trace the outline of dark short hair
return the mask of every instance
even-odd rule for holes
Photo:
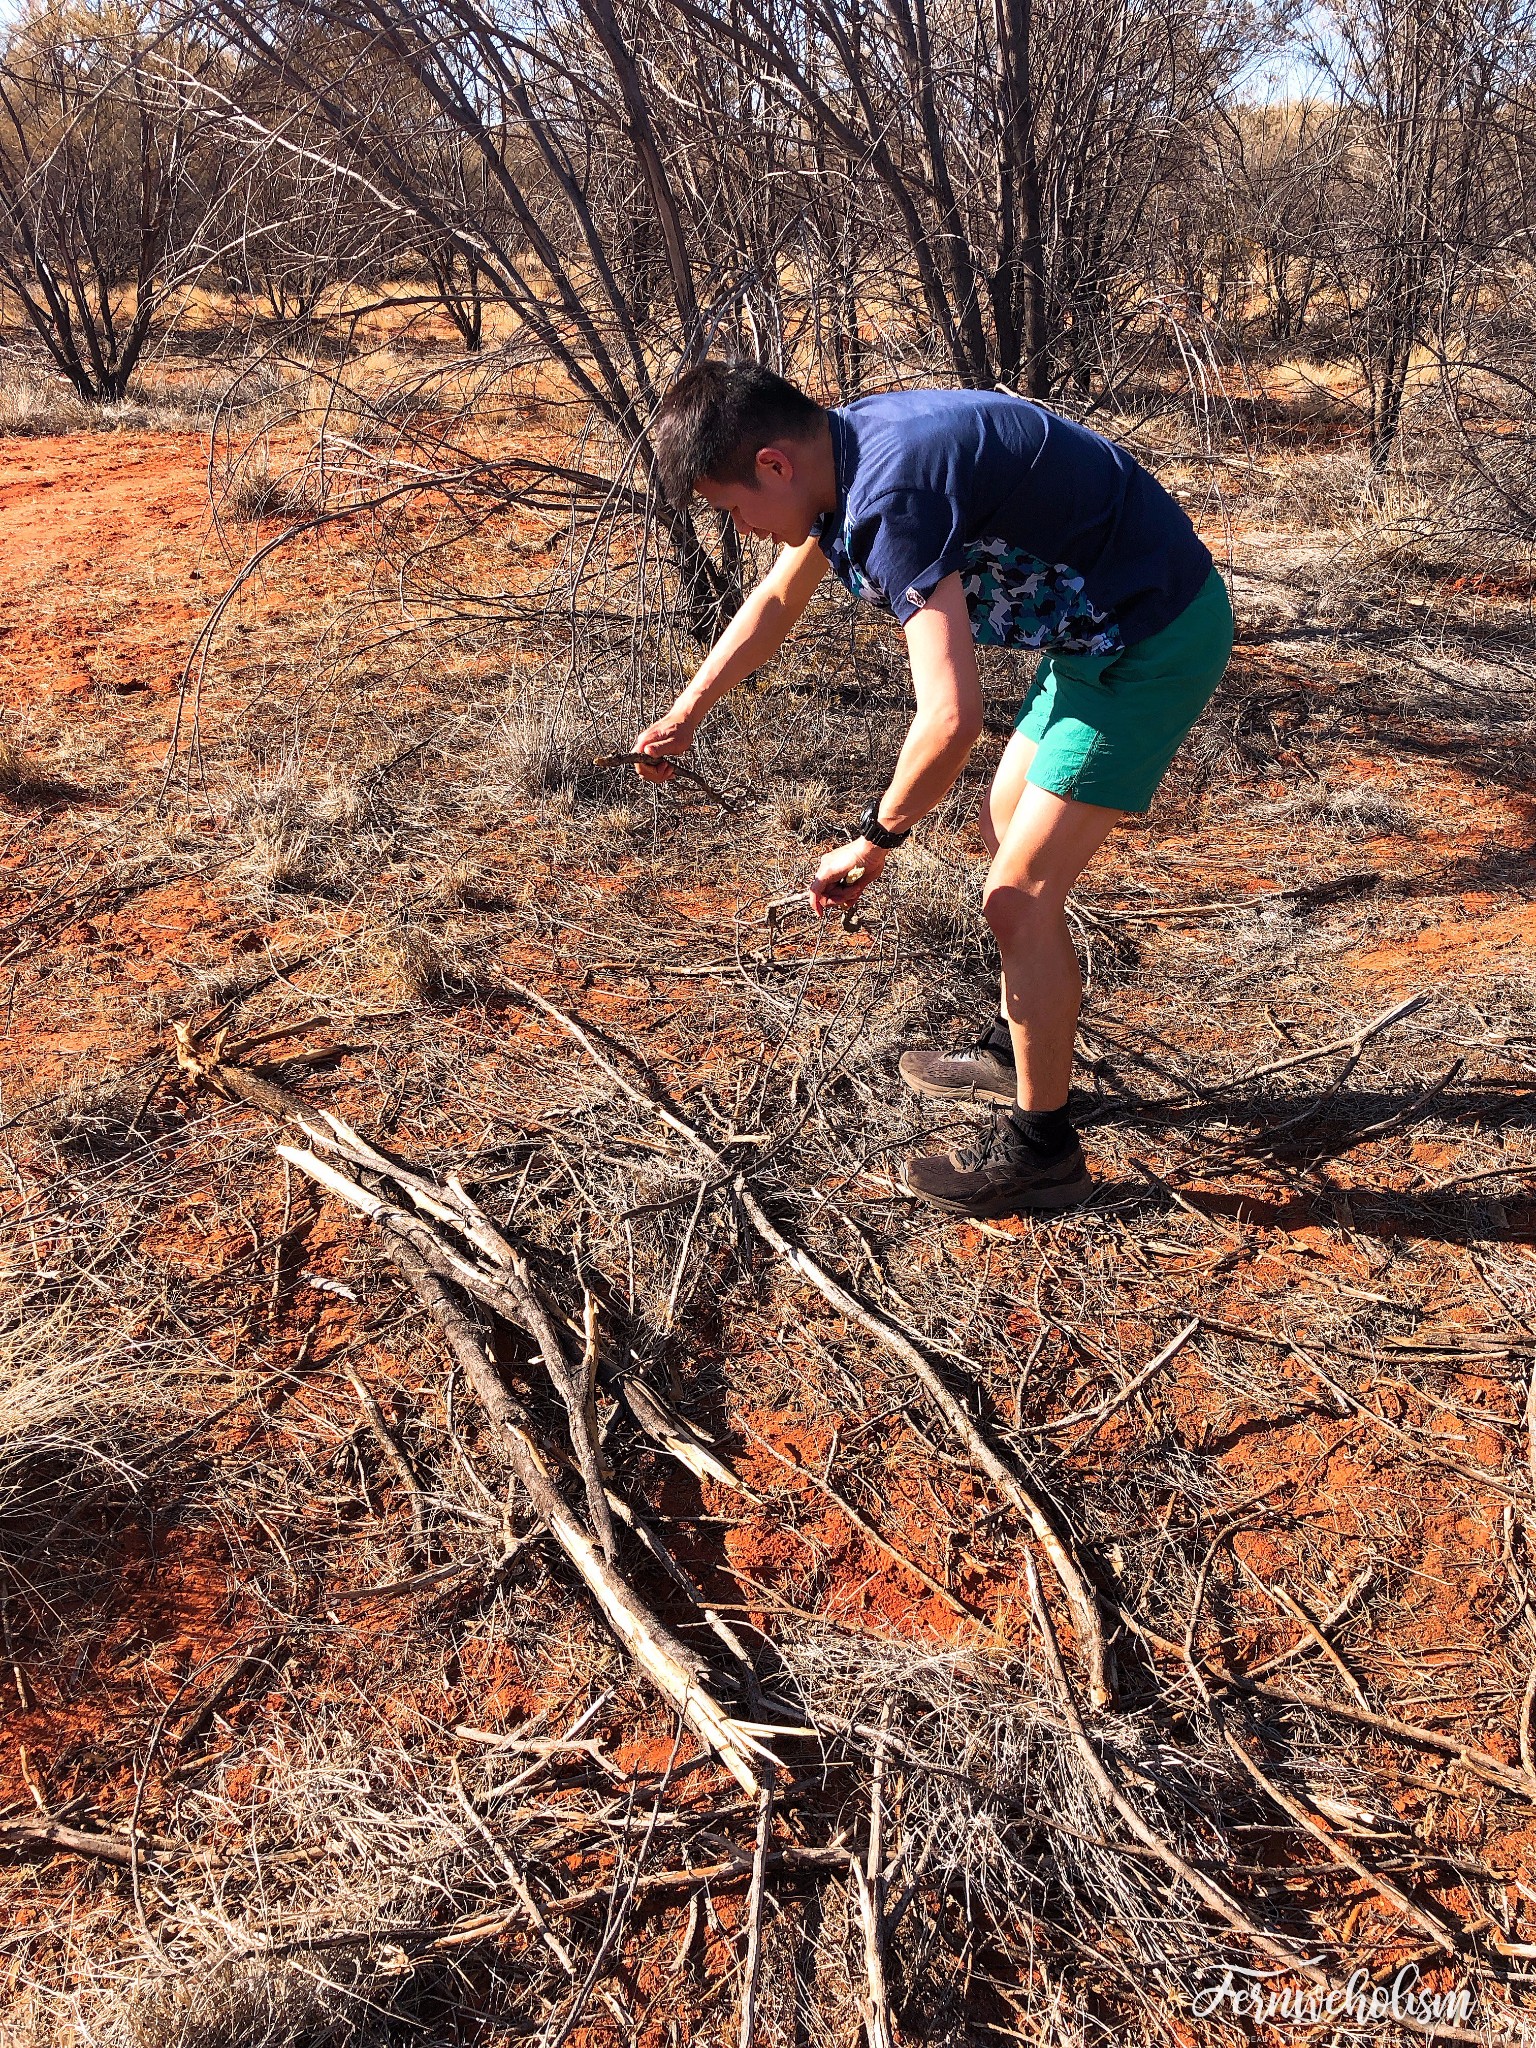
[[[794,385],[749,357],[726,360],[707,358],[685,371],[667,390],[656,415],[654,438],[662,489],[671,504],[685,505],[701,477],[716,482],[752,482],[757,451],[780,440],[803,441],[814,436],[826,416],[823,408]]]

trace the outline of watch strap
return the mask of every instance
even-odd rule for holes
[[[900,831],[893,831],[882,824],[878,815],[878,802],[872,802],[866,809],[859,822],[858,835],[868,840],[872,845],[885,850],[892,850],[903,845],[910,836],[910,828]]]

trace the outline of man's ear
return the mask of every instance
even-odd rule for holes
[[[782,483],[792,482],[794,477],[794,465],[788,453],[780,447],[768,446],[757,450],[754,465],[756,483],[760,485],[771,477]]]

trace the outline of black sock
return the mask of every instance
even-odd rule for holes
[[[1070,1120],[1068,1104],[1058,1109],[1046,1111],[1014,1109],[1011,1114],[1011,1127],[1028,1151],[1043,1163],[1050,1163],[1067,1154],[1077,1137]]]
[[[1014,1051],[1012,1038],[1007,1020],[1000,1015],[994,1017],[981,1041],[983,1048],[993,1053],[1010,1067],[1014,1064]]]

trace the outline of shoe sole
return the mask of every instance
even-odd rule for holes
[[[918,1079],[904,1073],[900,1076],[911,1091],[921,1096],[932,1099],[955,1101],[983,1101],[1011,1106],[1017,1102],[1017,1089],[1007,1091],[982,1084],[945,1085]]]
[[[1008,1194],[1003,1193],[979,1202],[968,1202],[938,1196],[904,1182],[907,1192],[915,1198],[949,1213],[980,1220],[1023,1214],[1057,1213],[1079,1205],[1093,1192],[1094,1182],[1091,1175],[1085,1174],[1077,1180],[1054,1186]]]

